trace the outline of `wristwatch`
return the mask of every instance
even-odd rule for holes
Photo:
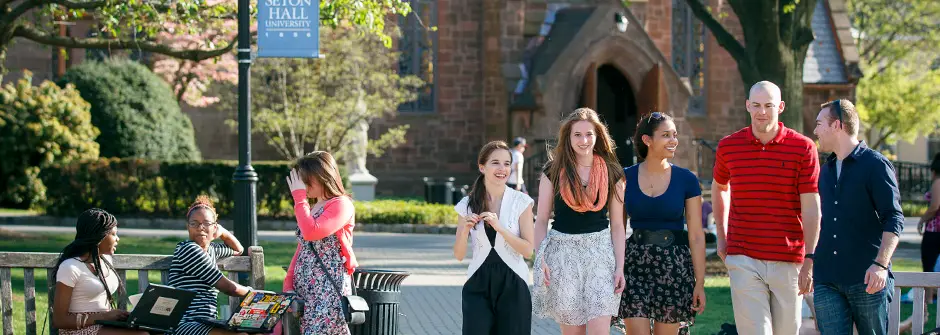
[[[814,259],[815,254],[813,253],[809,253],[805,255],[804,258],[809,259]]]

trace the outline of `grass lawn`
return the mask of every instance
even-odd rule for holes
[[[717,273],[706,278],[707,309],[704,314],[698,316],[692,330],[692,334],[716,334],[723,323],[733,323],[733,315],[728,277],[720,275],[724,267],[714,259],[709,259],[709,273]],[[66,234],[53,234],[29,235],[0,231],[0,251],[35,252],[60,252],[61,248],[71,241],[73,236]],[[270,290],[279,290],[286,272],[280,267],[289,264],[296,246],[292,243],[274,242],[262,242],[265,254],[266,272],[266,288]],[[175,237],[158,239],[122,237],[117,251],[122,254],[170,254],[180,239]],[[25,334],[25,310],[23,294],[23,270],[13,270],[13,283],[14,304],[13,308],[14,334]],[[46,320],[46,271],[38,269],[35,273],[37,292],[36,296],[37,316],[37,328],[41,328]],[[916,261],[901,261],[895,262],[895,270],[900,271],[919,271],[920,265]],[[127,272],[128,293],[133,294],[137,293],[137,272]],[[904,304],[902,308],[902,321],[911,314],[912,304]],[[159,282],[159,273],[150,273],[150,282]],[[928,324],[934,324],[935,313],[931,313]]]
[[[0,208],[0,214],[17,215],[35,215],[39,214],[38,212],[30,210],[19,209],[5,208]]]

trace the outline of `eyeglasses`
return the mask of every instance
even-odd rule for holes
[[[649,124],[653,118],[659,120],[665,118],[665,117],[662,113],[658,112],[654,112],[650,114],[650,115],[647,119],[647,123]]]
[[[200,228],[198,227],[207,228],[211,228],[218,224],[217,222],[207,222],[203,223],[195,222],[188,222],[188,226],[192,228]]]
[[[843,116],[843,112],[841,106],[841,99],[840,99],[833,101],[831,110],[834,110],[836,113],[840,122],[840,127],[844,126]]]

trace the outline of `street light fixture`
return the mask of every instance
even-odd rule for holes
[[[614,20],[618,30],[621,32],[626,32],[628,25],[629,21],[628,20],[622,13],[618,12],[614,14]]]

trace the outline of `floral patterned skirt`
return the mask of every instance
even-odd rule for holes
[[[338,239],[334,234],[318,241],[301,241],[303,245],[296,265],[294,282],[295,292],[303,298],[305,303],[304,314],[301,320],[301,329],[303,334],[322,335],[348,335],[350,332],[342,312],[341,298],[335,287],[327,276],[331,277],[334,282],[341,287],[343,296],[351,293],[351,279],[345,270],[345,260],[341,255]],[[319,265],[315,252],[325,264]]]
[[[656,245],[638,243],[631,239],[627,243],[624,268],[627,285],[622,297],[619,314],[619,318],[646,318],[663,323],[684,323],[691,325],[694,318],[692,303],[695,280],[690,249],[688,245],[673,245],[664,247]]]

